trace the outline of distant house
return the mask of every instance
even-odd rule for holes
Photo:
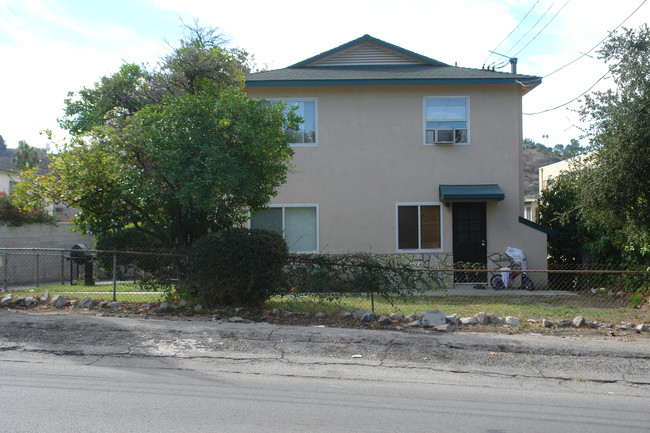
[[[246,91],[250,96],[271,101],[281,100],[295,108],[304,121],[299,131],[292,131],[295,154],[293,163],[296,167],[269,206],[251,218],[251,226],[282,231],[292,251],[332,253],[367,251],[378,253],[404,253],[461,263],[479,263],[490,266],[489,257],[499,256],[509,245],[524,249],[530,269],[546,269],[546,234],[541,227],[522,218],[524,208],[522,157],[522,97],[542,82],[539,77],[517,74],[514,61],[511,73],[451,66],[366,35],[360,38],[283,69],[267,71],[246,75]]]
[[[583,163],[585,155],[580,155],[575,157],[544,166],[539,168],[539,196],[541,196],[542,191],[546,189],[552,188],[552,184],[554,179],[564,172],[567,172],[577,168]]]
[[[16,171],[4,168],[0,168],[0,192],[4,193],[9,194],[13,191],[15,184],[20,180],[19,175]]]

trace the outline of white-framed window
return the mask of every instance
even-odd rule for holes
[[[267,208],[259,211],[251,217],[249,225],[251,229],[264,229],[276,231],[282,234],[291,252],[319,252],[319,237],[318,204],[292,204],[290,205],[271,205]]]
[[[469,97],[424,97],[424,141],[426,145],[441,144],[470,144],[469,115]]]
[[[287,132],[290,137],[289,140],[292,146],[317,146],[318,141],[317,128],[317,98],[278,98],[276,99],[268,99],[267,102],[274,103],[280,100],[287,104],[287,109],[295,107],[295,114],[304,120],[298,129],[289,129]]]
[[[398,251],[412,251],[416,250],[441,251],[443,246],[442,239],[442,207],[441,203],[396,203],[396,242]]]

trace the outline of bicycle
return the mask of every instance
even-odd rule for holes
[[[510,247],[506,248],[506,254],[512,261],[511,265],[500,269],[501,273],[491,277],[490,282],[491,287],[495,290],[501,290],[512,286],[517,277],[521,275],[521,286],[518,288],[523,288],[530,291],[534,290],[534,285],[532,280],[526,275],[526,259],[522,250]]]

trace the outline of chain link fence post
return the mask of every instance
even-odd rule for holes
[[[3,290],[7,292],[8,286],[8,254],[6,253],[1,253],[2,255],[3,278]]]
[[[116,290],[117,270],[117,252],[114,251],[113,254],[113,301],[116,301]]]

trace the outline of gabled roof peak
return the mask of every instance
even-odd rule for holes
[[[375,66],[398,65],[414,65],[449,66],[446,64],[386,42],[366,34],[366,35],[342,45],[290,66],[288,68],[299,68],[325,66]]]

